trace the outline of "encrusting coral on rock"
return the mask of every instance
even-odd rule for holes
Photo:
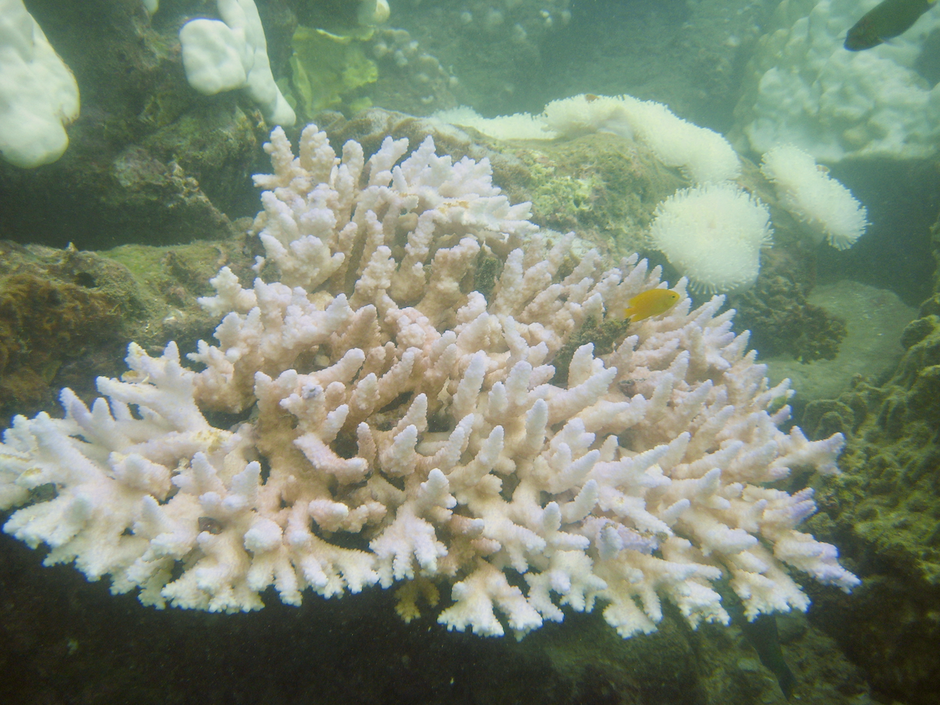
[[[268,145],[275,173],[256,177],[264,208],[254,225],[266,252],[248,289],[226,267],[212,280],[217,293],[202,303],[222,318],[215,345],[203,342],[189,358],[203,369],[185,368],[174,342],[156,359],[132,344],[123,379],[98,378],[100,397],[89,410],[68,388],[62,392],[64,419],[17,417],[0,446],[0,509],[18,507],[3,529],[32,546],[49,545],[46,563],[74,562],[91,580],[109,574],[114,593],[138,589],[143,603],[230,612],[262,608],[261,593],[272,585],[285,603],[299,604],[305,588],[329,597],[399,583],[399,613],[408,621],[450,585],[437,620],[451,628],[485,635],[524,634],[548,620],[561,621],[564,605],[582,612],[602,603],[605,618],[623,637],[656,629],[664,596],[693,624],[730,619],[711,583],[726,575],[749,615],[807,607],[808,599],[788,575],[784,563],[847,590],[859,581],[837,563],[835,548],[795,529],[815,509],[810,489],[793,494],[763,486],[798,467],[833,473],[842,435],[810,443],[798,429],[780,431],[789,414],[787,382],[771,389],[743,334],[735,336],[719,296],[694,311],[680,280],[680,302],[664,315],[630,325],[609,352],[581,344],[562,370],[554,357],[586,324],[620,320],[628,299],[660,284],[659,272],[634,256],[607,270],[593,250],[574,263],[569,254],[571,238],[542,233],[528,221],[528,204],[511,205],[492,183],[488,162],[437,156],[430,137],[406,158],[407,142],[388,139],[367,163],[357,142],[346,142],[341,161],[314,125],[303,131],[298,158],[279,127]],[[214,426],[211,411],[242,415],[231,430]],[[261,279],[276,270],[279,282]]]

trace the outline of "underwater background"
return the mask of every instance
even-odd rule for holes
[[[371,0],[256,0],[273,79],[297,120],[283,128],[294,143],[304,125],[315,121],[336,149],[352,138],[372,155],[386,136],[407,137],[413,148],[432,134],[439,154],[490,160],[494,183],[514,202],[531,201],[533,223],[558,232],[573,231],[607,257],[638,253],[663,269],[670,284],[684,274],[647,237],[658,205],[691,182],[683,170],[663,165],[641,141],[598,128],[552,140],[491,136],[471,126],[456,130],[433,114],[466,105],[485,118],[522,113],[538,115],[549,102],[574,96],[629,96],[664,104],[680,118],[726,136],[743,161],[737,183],[770,207],[774,246],[763,249],[754,285],[729,292],[727,302],[773,380],[793,379],[793,420],[811,440],[845,434],[837,477],[789,477],[781,487],[792,493],[812,485],[819,511],[804,524],[815,537],[838,546],[841,563],[863,581],[849,594],[792,574],[813,602],[808,611],[746,619],[728,586],[719,585],[733,621],[691,628],[668,601],[656,632],[621,639],[598,614],[573,613],[518,640],[447,631],[430,614],[403,624],[390,591],[375,587],[338,599],[306,594],[301,607],[285,606],[271,593],[257,613],[221,614],[141,606],[135,594],[110,595],[108,581],[89,582],[71,565],[42,566],[43,552],[0,534],[0,703],[513,703],[684,704],[783,703],[927,705],[940,702],[940,187],[940,9],[930,6],[885,46],[854,52],[842,47],[846,32],[878,3],[865,0],[388,0],[387,11]],[[194,18],[218,18],[220,5],[211,0],[22,0],[23,5],[76,79],[82,109],[66,128],[69,146],[54,161],[26,167],[0,159],[0,428],[54,407],[63,386],[91,401],[97,376],[120,377],[130,340],[158,353],[172,339],[186,352],[212,337],[217,320],[196,303],[222,265],[248,282],[261,245],[249,230],[260,205],[251,176],[271,170],[263,147],[275,122],[246,89],[205,94],[192,87],[182,56],[179,30]],[[758,166],[770,135],[805,149],[867,209],[867,229],[853,246],[842,250],[811,239]],[[9,26],[21,0],[0,0],[0,53],[15,45]],[[19,119],[0,109],[0,123]]]

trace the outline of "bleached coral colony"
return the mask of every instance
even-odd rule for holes
[[[257,279],[247,289],[225,268],[202,305],[222,317],[214,345],[203,342],[189,358],[199,371],[183,365],[174,342],[157,358],[132,344],[123,379],[98,379],[99,398],[89,410],[68,388],[61,393],[65,417],[16,418],[0,446],[0,509],[15,508],[3,530],[33,546],[49,545],[47,563],[74,562],[91,580],[109,574],[114,592],[137,590],[143,603],[230,612],[262,608],[261,593],[273,585],[283,602],[298,605],[306,588],[327,597],[398,583],[399,613],[407,620],[443,601],[437,620],[450,628],[490,635],[525,632],[563,618],[563,606],[584,612],[601,603],[607,621],[624,637],[656,629],[664,596],[692,623],[729,621],[713,582],[726,575],[749,615],[807,607],[808,599],[787,573],[787,565],[847,590],[859,581],[837,563],[837,549],[795,529],[815,509],[809,489],[792,494],[765,486],[799,467],[834,473],[842,436],[810,443],[796,427],[785,434],[787,383],[771,388],[718,297],[694,310],[679,281],[680,302],[665,315],[635,323],[611,350],[581,344],[570,357],[558,354],[590,323],[622,322],[628,298],[661,284],[659,272],[634,256],[607,270],[593,250],[575,263],[568,254],[571,236],[551,239],[528,221],[529,204],[511,205],[492,183],[488,162],[437,156],[430,137],[402,162],[408,143],[388,138],[368,163],[354,140],[337,157],[323,132],[306,127],[297,158],[279,127],[267,147],[275,173],[256,177],[264,208],[254,223],[266,253],[255,269],[279,272],[280,282]],[[226,430],[208,422],[210,410],[241,414],[243,421]]]

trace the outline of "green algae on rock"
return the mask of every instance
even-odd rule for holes
[[[91,398],[95,375],[117,375],[130,340],[136,340],[151,350],[160,350],[169,336],[185,339],[193,347],[197,339],[211,335],[212,319],[196,303],[197,296],[208,292],[209,273],[223,263],[245,272],[251,262],[237,241],[199,243],[173,248],[125,246],[98,254],[70,248],[59,250],[36,245],[22,246],[0,240],[0,419],[5,423],[13,413],[33,413],[53,402],[57,390],[66,385]]]
[[[839,463],[843,473],[825,486],[816,486],[816,496],[821,512],[807,522],[815,534],[839,541],[847,561],[864,576],[864,585],[853,597],[852,607],[828,591],[814,591],[815,620],[834,636],[851,659],[866,670],[874,687],[916,705],[932,705],[940,688],[940,672],[936,667],[936,655],[940,649],[940,624],[935,606],[940,602],[940,441],[937,430],[940,425],[940,293],[923,304],[920,318],[908,325],[900,339],[906,350],[894,376],[882,386],[874,386],[861,377],[839,398],[808,403],[802,425],[816,436],[841,430],[849,439]]]

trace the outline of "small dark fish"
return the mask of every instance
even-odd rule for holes
[[[756,651],[762,664],[776,676],[779,685],[786,699],[789,700],[797,683],[796,678],[784,659],[779,639],[775,615],[762,614],[750,621],[743,619],[738,623],[747,640]]]
[[[891,38],[898,36],[907,31],[937,0],[884,0],[866,14],[848,31],[844,44],[845,49],[852,51],[859,51],[872,48]]]
[[[797,679],[784,659],[777,627],[776,616],[772,614],[759,614],[751,620],[746,618],[743,606],[736,596],[728,595],[729,599],[722,601],[733,623],[740,628],[746,640],[756,652],[763,666],[773,673],[786,699],[789,700],[797,683]]]

